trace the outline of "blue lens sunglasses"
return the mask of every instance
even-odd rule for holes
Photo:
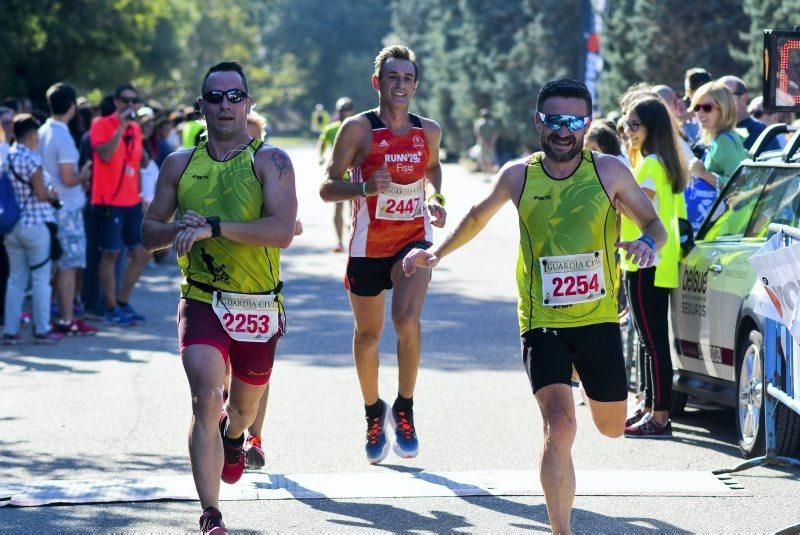
[[[549,128],[555,131],[559,130],[562,126],[566,126],[570,131],[574,132],[583,128],[590,120],[591,116],[584,117],[565,114],[545,114],[537,111],[537,114],[541,121]]]

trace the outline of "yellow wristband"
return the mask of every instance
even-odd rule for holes
[[[445,206],[445,197],[440,193],[436,192],[434,193],[429,195],[427,199],[430,203],[430,201],[434,201],[438,204],[443,207]]]

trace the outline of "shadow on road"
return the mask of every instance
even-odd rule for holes
[[[509,301],[484,300],[438,290],[434,274],[421,319],[423,342],[422,367],[446,370],[482,369],[497,370],[522,370],[517,326],[516,303]],[[349,302],[341,278],[309,275],[299,270],[302,257],[308,255],[326,255],[334,262],[340,262],[342,276],[346,259],[342,256],[335,256],[323,249],[304,246],[292,246],[291,256],[287,260],[284,275],[289,334],[281,340],[280,357],[314,366],[352,366],[352,341],[353,321]],[[379,349],[384,363],[394,364],[396,360],[396,339],[391,321],[390,308],[391,292],[388,293],[384,331]]]

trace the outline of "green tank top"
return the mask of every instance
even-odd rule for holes
[[[518,313],[521,333],[544,327],[575,327],[601,323],[618,323],[615,244],[616,238],[616,213],[595,169],[592,151],[583,149],[580,165],[568,178],[554,179],[547,174],[541,163],[542,153],[535,153],[530,158],[518,207],[520,230],[520,247],[517,265],[517,279],[519,294]]]
[[[216,161],[209,155],[205,142],[201,142],[194,151],[189,163],[180,178],[177,191],[178,209],[181,214],[190,209],[205,216],[218,216],[221,221],[247,222],[263,217],[263,187],[255,173],[254,164],[255,153],[264,143],[260,140],[253,140],[245,149],[226,161]],[[280,250],[276,247],[262,247],[242,244],[221,237],[196,242],[188,254],[177,258],[185,280],[181,287],[181,296],[209,303],[213,300],[211,294],[204,286],[237,293],[265,293],[275,289],[280,281]]]

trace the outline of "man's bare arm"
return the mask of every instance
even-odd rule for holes
[[[184,227],[178,221],[172,221],[177,207],[177,188],[179,179],[191,156],[191,151],[179,151],[169,155],[164,161],[159,172],[153,201],[149,205],[142,222],[142,243],[145,250],[152,251],[169,247],[174,241],[177,234]]]
[[[349,200],[361,195],[363,186],[359,183],[344,182],[343,178],[348,169],[354,165],[359,150],[368,134],[368,126],[361,122],[367,120],[360,117],[352,117],[345,121],[338,132],[334,143],[331,157],[325,173],[325,178],[320,188],[320,197],[327,202],[339,202]],[[367,192],[374,194],[374,190]]]
[[[442,258],[469,242],[478,234],[505,203],[513,199],[515,194],[519,194],[525,170],[525,163],[513,162],[508,164],[498,173],[498,177],[492,191],[482,200],[471,207],[469,211],[457,225],[454,231],[449,234],[442,243],[431,250],[432,254],[438,258]]]

